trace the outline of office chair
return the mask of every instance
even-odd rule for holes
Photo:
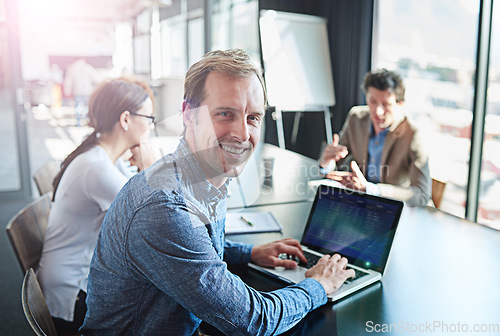
[[[25,316],[35,334],[39,336],[57,336],[57,332],[38,281],[34,271],[31,267],[26,273],[23,281],[22,290],[22,305]]]
[[[40,260],[50,211],[51,197],[51,192],[42,196],[29,204],[19,211],[9,222],[6,227],[6,233],[22,270],[24,274],[29,268],[37,269]]]
[[[438,180],[439,179],[432,178],[432,188],[431,197],[435,207],[439,209],[441,204],[442,199],[444,194],[444,190],[446,185],[446,182]]]
[[[53,160],[48,162],[37,170],[34,174],[33,177],[34,180],[40,195],[44,195],[44,194],[53,190],[53,186],[52,183],[54,178],[60,170],[60,166],[61,162],[59,161]]]

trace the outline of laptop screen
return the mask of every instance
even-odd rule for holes
[[[305,246],[324,254],[338,253],[346,257],[350,263],[364,268],[368,268],[383,273],[389,254],[403,206],[403,202],[356,192],[355,191],[320,185],[313,205],[301,243]]]

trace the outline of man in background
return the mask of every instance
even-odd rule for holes
[[[352,108],[348,115],[340,135],[335,134],[333,143],[328,145],[322,153],[319,162],[321,171],[326,177],[339,182],[349,188],[373,194],[402,200],[413,206],[426,206],[431,196],[431,181],[428,163],[428,155],[423,147],[417,127],[405,116],[403,112],[405,88],[401,77],[394,72],[383,69],[367,73],[364,78],[363,88],[368,106],[357,106]]]
[[[82,58],[71,64],[67,71],[64,82],[64,90],[66,95],[73,96],[75,103],[77,126],[81,126],[82,120],[86,117],[88,108],[87,102],[92,92],[93,92],[96,81],[96,76],[95,69]]]

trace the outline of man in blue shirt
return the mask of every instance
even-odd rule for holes
[[[88,311],[81,331],[86,335],[194,335],[202,319],[228,335],[268,335],[281,333],[292,327],[310,311],[327,302],[326,295],[338,289],[348,277],[354,276],[353,270],[346,270],[347,260],[337,255],[324,257],[306,273],[307,279],[295,285],[268,293],[261,293],[249,287],[238,277],[229,272],[226,263],[246,263],[251,261],[264,266],[297,267],[296,261],[279,259],[279,254],[286,253],[305,261],[298,240],[288,239],[256,246],[226,241],[224,235],[228,178],[238,176],[258,143],[265,109],[266,97],[261,73],[242,50],[212,51],[187,71],[185,83],[185,99],[183,104],[184,136],[175,152],[164,157],[129,181],[119,194],[108,211],[102,225],[90,269],[87,302]]]
[[[333,143],[328,145],[324,150],[320,158],[320,169],[328,178],[338,181],[347,187],[369,193],[403,200],[413,206],[419,205],[424,206],[428,203],[431,193],[431,181],[428,163],[428,155],[422,144],[418,128],[405,116],[403,111],[405,87],[400,76],[394,72],[383,70],[370,72],[365,75],[363,87],[366,96],[367,106],[356,106],[351,109],[339,137],[335,133]]]

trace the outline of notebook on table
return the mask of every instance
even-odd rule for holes
[[[226,235],[250,233],[279,232],[282,230],[282,227],[271,212],[236,212],[232,213],[227,213],[226,217],[225,230]]]
[[[380,280],[385,270],[403,207],[404,203],[400,201],[367,194],[350,190],[324,185],[319,185],[316,194],[301,241],[305,256],[310,262],[306,265],[300,263],[296,269],[268,268],[249,263],[250,267],[291,284],[304,280],[307,269],[313,266],[319,258],[325,254],[331,254],[338,253],[348,259],[348,268],[355,269],[356,277],[347,280],[340,289],[328,296],[329,301],[336,301],[373,283]]]

